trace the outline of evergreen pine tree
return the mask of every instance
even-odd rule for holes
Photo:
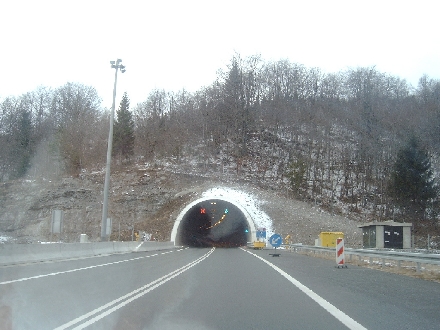
[[[115,122],[113,137],[113,154],[122,156],[122,160],[129,160],[134,153],[134,122],[132,117],[132,113],[129,111],[129,107],[130,103],[127,93],[125,92],[122,99],[118,110],[117,111],[117,118]]]
[[[429,201],[437,197],[437,188],[433,176],[430,159],[428,153],[420,144],[414,136],[410,138],[407,145],[398,152],[397,157],[391,176],[389,190],[395,202],[403,212],[402,213],[410,217],[414,220],[418,220],[423,219],[426,209],[430,206]]]

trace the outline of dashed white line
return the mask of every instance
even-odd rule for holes
[[[125,262],[138,260],[160,255],[157,253],[151,255],[140,257],[128,259],[107,263],[96,265],[85,267],[73,269],[65,271],[55,272],[47,274],[33,276],[19,279],[0,282],[0,285],[10,284],[12,283],[21,282],[29,280],[41,278],[63,274],[70,273],[83,270],[91,269],[99,267],[107,266],[121,263]],[[170,252],[162,253],[163,254],[170,253],[174,251],[168,251]],[[175,252],[183,250],[181,249],[177,250]]]

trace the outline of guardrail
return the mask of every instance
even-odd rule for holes
[[[440,254],[428,253],[420,253],[401,251],[372,250],[370,249],[354,249],[345,247],[344,251],[346,256],[346,260],[353,261],[353,256],[358,256],[358,262],[362,262],[365,257],[369,259],[366,261],[373,265],[375,259],[378,259],[382,266],[385,265],[385,261],[395,261],[399,270],[402,266],[402,262],[406,262],[413,263],[418,273],[422,271],[422,265],[425,264],[436,265],[440,266]],[[335,256],[335,248],[311,246],[296,244],[292,244],[288,245],[284,245],[284,248],[294,252],[307,251],[312,251],[313,253],[328,254]]]

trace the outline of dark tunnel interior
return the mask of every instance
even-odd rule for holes
[[[251,234],[246,218],[242,211],[232,203],[216,199],[211,199],[199,203],[193,206],[183,217],[180,223],[178,231],[179,244],[192,247],[232,247],[245,246]]]

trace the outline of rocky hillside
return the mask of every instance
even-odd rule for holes
[[[203,192],[216,187],[228,187],[248,193],[257,200],[262,210],[272,219],[274,230],[284,235],[290,234],[294,242],[313,244],[320,231],[344,231],[349,245],[360,246],[361,236],[356,222],[345,217],[330,214],[316,207],[288,198],[275,189],[264,189],[248,182],[240,182],[230,177],[214,176],[210,177],[191,174],[179,174],[165,168],[144,166],[132,166],[112,173],[109,215],[113,220],[113,229],[112,240],[131,240],[132,224],[135,231],[145,231],[152,234],[156,240],[169,240],[172,227],[177,216],[188,203],[200,197]],[[53,181],[41,179],[11,181],[0,185],[0,235],[3,241],[28,242],[48,241],[51,237],[49,230],[52,210],[59,209],[64,210],[64,232],[59,238],[56,234],[51,239],[69,242],[78,241],[81,233],[87,234],[91,240],[99,240],[100,230],[103,182],[104,176],[102,172],[83,173],[79,178],[68,177]]]

